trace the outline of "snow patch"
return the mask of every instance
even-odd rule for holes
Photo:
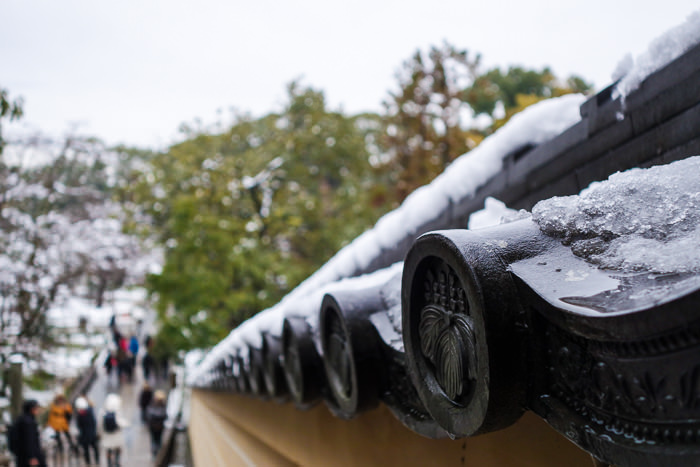
[[[525,218],[530,217],[530,213],[524,210],[516,210],[508,208],[502,201],[492,197],[486,197],[484,205],[484,209],[475,212],[470,215],[468,223],[468,229],[472,230],[495,226],[506,223]]]
[[[700,42],[700,10],[689,15],[685,22],[671,29],[650,43],[648,50],[633,60],[630,55],[626,55],[618,65],[612,76],[613,80],[621,79],[616,88],[616,93],[615,97],[620,96],[624,99],[628,94],[636,89],[644,79],[652,73],[662,68]]]
[[[634,169],[611,175],[607,181],[593,183],[578,195],[552,198],[538,203],[533,209],[533,219],[545,234],[559,238],[571,247],[573,253],[602,268],[628,272],[678,273],[683,272],[700,272],[700,172],[700,155],[683,160],[647,169]]]

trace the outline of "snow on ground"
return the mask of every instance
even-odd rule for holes
[[[42,353],[42,365],[45,369],[49,369],[53,374],[59,378],[69,378],[78,376],[85,368],[89,367],[94,356],[96,349],[92,347],[82,348],[74,348],[61,347]]]
[[[52,307],[47,313],[47,320],[52,326],[65,328],[78,327],[81,318],[86,319],[89,326],[106,328],[112,315],[131,315],[134,320],[143,319],[146,312],[144,304],[146,299],[146,291],[142,288],[135,288],[131,289],[121,289],[107,293],[107,297],[102,307],[96,307],[93,301],[73,296],[63,302]]]
[[[657,166],[647,169],[634,169],[611,175],[607,181],[593,183],[578,195],[552,198],[538,203],[533,209],[533,218],[545,234],[560,238],[571,247],[573,253],[602,268],[618,270],[624,272],[644,271],[658,273],[687,272],[700,272],[700,155],[662,166]]]
[[[639,86],[644,79],[652,73],[662,68],[700,42],[700,10],[689,15],[685,22],[666,32],[650,43],[648,50],[634,59],[629,55],[625,56],[619,63],[612,76],[614,81],[620,79],[616,87],[616,93],[624,98]]]
[[[48,310],[47,319],[56,337],[61,344],[30,358],[17,354],[12,355],[11,359],[22,363],[24,375],[30,375],[41,369],[49,372],[57,377],[59,382],[78,376],[83,370],[91,365],[95,353],[106,347],[111,342],[108,327],[112,313],[122,317],[116,321],[123,324],[123,329],[136,329],[136,321],[143,318],[146,311],[145,305],[146,291],[141,287],[131,289],[120,289],[109,293],[104,307],[97,308],[91,301],[76,297],[71,297]],[[37,399],[42,405],[49,404],[60,387],[55,387],[44,390],[35,390],[25,385],[23,390],[25,398]],[[86,324],[84,329],[79,326],[81,318],[85,318]],[[0,413],[2,404],[0,400]]]
[[[98,309],[90,301],[76,297],[69,297],[62,303],[50,308],[47,312],[47,320],[48,324],[54,327],[67,328],[78,328],[81,318],[87,319],[91,325],[106,326],[110,317],[111,311],[106,308]]]

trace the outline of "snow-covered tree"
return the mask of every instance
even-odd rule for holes
[[[136,237],[124,233],[122,226],[123,216],[120,206],[111,200],[111,187],[114,183],[111,154],[99,141],[82,138],[69,138],[59,144],[35,137],[31,142],[17,143],[7,151],[0,163],[0,337],[0,353],[28,350],[47,335],[46,312],[51,305],[74,294],[87,295],[99,305],[106,290],[119,286],[144,272],[137,265],[142,255],[139,242]]]

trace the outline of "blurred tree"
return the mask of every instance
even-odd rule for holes
[[[432,46],[426,54],[418,50],[402,67],[397,75],[399,91],[391,94],[385,104],[385,114],[386,134],[383,142],[387,147],[390,170],[396,177],[396,201],[400,202],[415,189],[427,183],[444,170],[450,162],[479,143],[483,137],[477,132],[469,129],[471,114],[470,104],[463,100],[463,91],[475,81],[481,56],[470,57],[466,50],[460,50],[445,42],[441,47]]]
[[[383,162],[395,187],[392,200],[396,205],[415,189],[428,183],[446,168],[454,159],[478,145],[482,139],[506,123],[514,114],[543,99],[574,92],[588,92],[592,87],[582,79],[574,76],[562,83],[547,67],[540,71],[511,66],[506,73],[497,68],[482,74],[479,69],[480,55],[471,57],[466,50],[461,50],[445,42],[441,47],[431,47],[427,53],[417,51],[401,68],[397,75],[399,90],[390,94],[384,105],[386,134],[381,140],[384,150]],[[488,116],[488,125],[477,125],[475,118],[480,115]]]
[[[2,123],[3,119],[7,119],[10,121],[21,118],[23,114],[23,101],[21,97],[10,100],[8,91],[4,88],[0,88],[0,155],[1,155],[6,144],[2,134]]]
[[[73,295],[91,296],[99,305],[106,290],[123,286],[138,273],[137,261],[142,257],[139,241],[123,233],[120,207],[111,201],[109,169],[104,159],[111,153],[97,140],[73,137],[57,143],[40,138],[33,138],[29,143],[16,143],[17,160],[23,160],[22,151],[37,155],[29,167],[0,161],[0,262],[2,269],[0,276],[0,354],[30,350],[49,343],[46,311],[53,305]]]
[[[368,115],[350,117],[327,110],[323,94],[293,82],[288,89],[288,101],[282,112],[257,119],[239,115],[228,132],[220,134],[190,134],[187,140],[170,148],[166,153],[148,155],[149,171],[138,176],[129,185],[146,215],[151,217],[165,249],[165,262],[162,272],[149,277],[149,288],[156,298],[161,328],[157,339],[172,342],[181,349],[211,345],[227,334],[231,328],[257,312],[279,301],[283,295],[321,265],[345,243],[357,236],[374,222],[385,206],[374,203],[375,171],[369,162],[381,125],[378,116]]]
[[[573,75],[564,81],[559,80],[547,66],[540,71],[525,69],[521,67],[509,67],[505,73],[499,68],[495,68],[477,77],[471,86],[465,90],[465,101],[471,105],[475,115],[485,114],[495,119],[488,132],[492,132],[504,125],[514,114],[535,103],[547,98],[556,97],[571,93],[581,93],[586,94],[592,90],[592,86],[581,78]]]
[[[425,53],[416,52],[398,73],[399,89],[386,100],[384,116],[369,114],[350,116],[328,109],[323,93],[295,82],[289,85],[283,110],[257,118],[238,114],[228,130],[207,128],[198,123],[181,127],[187,139],[162,153],[119,147],[116,196],[127,213],[129,231],[155,235],[164,252],[163,270],[148,277],[148,287],[156,303],[160,325],[157,341],[167,343],[162,352],[209,346],[224,337],[230,329],[254,314],[278,302],[289,291],[417,187],[427,183],[444,170],[449,163],[472,148],[513,113],[538,100],[587,87],[583,81],[572,81],[569,87],[560,85],[550,72],[515,69],[479,74],[479,59],[446,43]],[[489,125],[476,128],[475,116],[486,113]]]

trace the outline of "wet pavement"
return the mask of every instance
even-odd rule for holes
[[[129,426],[124,428],[126,441],[125,450],[122,454],[121,465],[126,466],[145,466],[150,465],[152,458],[150,451],[150,436],[146,426],[141,421],[138,400],[143,383],[141,367],[137,366],[132,383],[126,382],[118,383],[117,375],[113,374],[108,377],[103,368],[98,369],[98,377],[88,393],[88,397],[94,405],[97,417],[100,418],[101,409],[107,394],[112,393],[118,393],[122,400],[122,417],[128,421]],[[101,451],[101,465],[106,466],[106,455]]]
[[[102,409],[106,396],[111,393],[115,393],[119,395],[122,401],[121,416],[128,422],[128,426],[123,428],[125,436],[125,445],[121,455],[120,463],[121,467],[130,467],[151,466],[153,462],[150,444],[150,435],[146,426],[141,420],[140,410],[138,400],[145,381],[140,361],[144,353],[143,345],[137,359],[137,363],[133,373],[133,381],[129,382],[123,378],[120,383],[115,370],[108,376],[103,365],[106,358],[106,351],[101,353],[96,361],[97,365],[97,376],[87,393],[87,397],[92,404],[98,424],[100,423]],[[81,467],[86,466],[82,452],[79,459],[67,459],[62,462],[57,459],[53,459],[47,452],[47,459],[49,467]],[[154,390],[167,388],[167,375],[156,379],[152,372],[148,381]],[[100,466],[107,466],[105,449],[100,448]],[[77,430],[72,423],[72,430],[77,438]],[[138,339],[143,344],[143,336]]]
[[[126,442],[121,458],[121,466],[126,467],[148,466],[152,464],[153,458],[150,451],[150,436],[146,425],[141,421],[140,410],[138,403],[139,395],[144,383],[141,365],[137,364],[132,382],[125,382],[119,383],[115,373],[108,376],[104,368],[99,366],[97,377],[87,394],[88,398],[91,402],[99,423],[102,407],[107,394],[112,393],[119,394],[122,400],[122,417],[129,422],[129,426],[124,428]],[[53,467],[72,466],[85,466],[82,452],[78,462],[72,459],[59,462],[48,457],[49,465]],[[167,384],[166,378],[156,379],[151,375],[149,382],[153,388],[164,388]],[[107,466],[105,450],[100,448],[100,466]]]

